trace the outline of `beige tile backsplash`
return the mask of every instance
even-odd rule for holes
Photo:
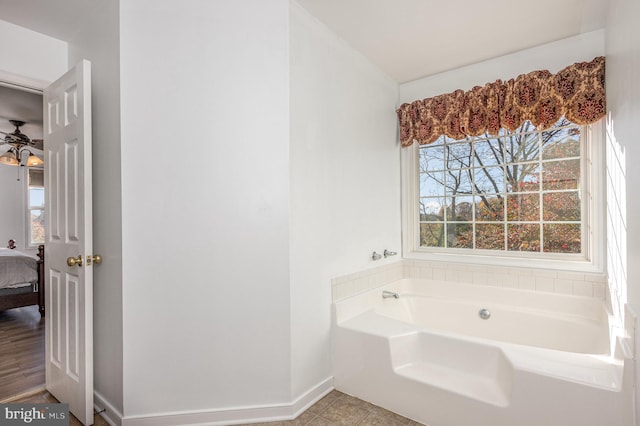
[[[387,284],[403,278],[417,278],[469,283],[476,285],[484,285],[572,295],[594,297],[599,299],[606,300],[606,292],[607,282],[604,274],[556,271],[531,268],[518,268],[422,261],[418,260],[400,260],[400,261],[366,270],[336,277],[332,281],[332,300],[337,301]]]

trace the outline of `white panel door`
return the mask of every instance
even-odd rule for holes
[[[46,204],[47,208],[46,221],[45,301],[47,312],[45,325],[46,375],[46,387],[60,402],[69,403],[70,411],[85,425],[93,424],[93,289],[92,204],[91,187],[92,179],[90,62],[82,61],[44,91],[44,131]]]

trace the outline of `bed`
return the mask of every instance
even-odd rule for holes
[[[41,316],[45,316],[44,291],[44,245],[39,245],[38,250],[37,257],[19,251],[15,249],[15,245],[10,241],[7,248],[0,248],[0,311],[15,308],[33,305],[38,305]]]

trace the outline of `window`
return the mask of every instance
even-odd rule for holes
[[[594,225],[598,214],[593,203],[594,191],[601,187],[596,176],[601,176],[599,166],[591,161],[593,141],[586,143],[592,126],[577,126],[563,118],[547,130],[539,131],[528,121],[513,132],[502,130],[497,137],[487,134],[456,141],[444,135],[431,144],[412,147],[404,154],[405,182],[405,213],[406,253],[436,255],[441,254],[470,256],[528,260],[539,259],[587,262],[593,264],[596,256],[593,249]]]
[[[44,190],[44,181],[43,170],[30,168],[28,170],[28,189],[27,228],[29,245],[33,246],[45,243]]]

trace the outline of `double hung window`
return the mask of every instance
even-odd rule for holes
[[[28,202],[27,211],[27,240],[30,246],[35,246],[44,243],[45,237],[45,231],[44,180],[43,169],[28,168],[28,191],[27,198]]]
[[[405,199],[406,220],[405,231],[410,246],[405,248],[409,253],[448,254],[480,256],[487,255],[513,258],[587,261],[593,263],[594,224],[598,216],[593,196],[600,186],[598,176],[601,172],[598,161],[592,162],[594,140],[587,142],[595,125],[578,126],[563,118],[552,127],[539,132],[528,120],[513,132],[502,129],[497,136],[488,134],[456,140],[443,135],[432,144],[411,147],[405,155]]]

